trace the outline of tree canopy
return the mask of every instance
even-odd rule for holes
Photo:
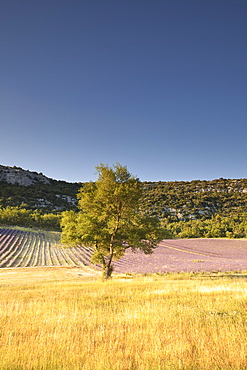
[[[92,262],[101,264],[104,278],[110,277],[112,272],[112,261],[117,260],[122,256],[127,248],[138,249],[147,254],[151,253],[158,243],[168,235],[168,232],[162,227],[158,218],[147,215],[140,205],[142,197],[142,187],[139,179],[130,174],[126,167],[116,163],[112,168],[107,165],[101,164],[95,167],[98,173],[98,178],[96,182],[90,182],[83,185],[78,194],[78,204],[79,212],[67,211],[63,213],[61,222],[62,232],[62,242],[69,245],[78,244],[93,247],[94,251],[92,258]]]

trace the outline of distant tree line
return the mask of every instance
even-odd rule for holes
[[[24,208],[16,207],[11,207],[9,206],[5,208],[0,208],[0,226],[9,225],[21,226],[33,228],[45,229],[57,231],[60,231],[60,226],[61,214],[47,213],[42,213],[38,210],[29,210]]]
[[[220,179],[208,181],[197,180],[189,182],[177,181],[171,182],[142,182],[143,191],[142,206],[152,216],[157,216],[161,221],[166,229],[170,230],[174,238],[219,237],[240,238],[247,237],[246,223],[247,207],[247,179]],[[0,225],[7,224],[59,230],[62,211],[72,210],[78,213],[77,202],[78,191],[86,184],[52,180],[51,185],[42,183],[30,186],[22,186],[15,184],[9,184],[5,182],[0,182]],[[41,206],[36,206],[39,201]],[[74,203],[69,200],[74,199]]]
[[[162,218],[162,224],[165,229],[170,231],[170,238],[218,238],[222,237],[231,238],[247,238],[247,212],[243,212],[236,215],[222,216],[218,214],[213,216],[209,219],[202,219],[182,221],[172,221],[167,218]],[[7,207],[5,208],[0,208],[0,226],[7,225],[14,225],[60,231],[60,223],[63,213],[42,213],[38,210],[28,210],[24,208],[16,207]]]
[[[171,222],[170,223],[168,219],[164,219],[163,222],[164,226],[169,230],[170,230],[174,238],[247,238],[247,213],[244,212],[237,215],[223,216],[218,214],[213,216],[209,219],[202,219],[183,221]]]

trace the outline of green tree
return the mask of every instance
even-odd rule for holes
[[[102,264],[103,276],[106,279],[110,277],[112,272],[112,261],[117,260],[123,255],[126,249],[130,247],[134,250],[138,249],[142,251],[146,254],[150,254],[159,242],[168,235],[168,231],[162,228],[158,218],[148,216],[140,207],[142,196],[142,187],[140,181],[129,173],[126,167],[117,163],[113,168],[103,164],[96,166],[98,177],[97,181],[84,184],[78,194],[78,213],[71,211],[63,213],[61,222],[62,232],[62,243],[73,245],[78,244],[93,247],[94,251],[91,259],[93,263],[98,263]]]

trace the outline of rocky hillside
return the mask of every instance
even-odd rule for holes
[[[143,183],[144,187],[144,203],[149,209],[151,213],[168,219],[172,221],[206,218],[210,218],[215,214],[220,214],[226,216],[232,214],[236,214],[247,211],[247,179],[225,179],[221,178],[216,180],[208,181],[195,180],[190,182],[147,182]]]
[[[47,212],[60,211],[76,208],[77,202],[76,195],[82,184],[78,183],[68,183],[64,181],[58,181],[47,177],[41,173],[33,172],[17,167],[9,167],[0,165],[0,206],[4,207],[9,206],[21,206],[30,209],[42,209]]]
[[[143,182],[144,194],[144,198],[143,203],[144,207],[149,209],[150,214],[157,215],[162,218],[165,218],[172,222],[174,221],[204,218],[208,219],[217,214],[228,216],[229,215],[242,213],[247,211],[247,179],[225,179],[222,178],[210,181],[195,180],[190,182],[177,181],[171,182]],[[76,195],[83,183],[70,183],[63,181],[59,181],[48,178],[41,173],[24,170],[18,167],[12,167],[0,166],[0,206],[4,207],[9,206],[20,206],[30,209],[41,209],[47,212],[54,212],[70,209],[76,209],[77,202]]]
[[[28,170],[24,170],[21,168],[16,166],[12,167],[4,166],[0,165],[0,182],[6,182],[10,184],[12,184],[24,186],[28,186],[33,185],[39,183],[47,184],[51,184],[51,179],[48,178],[41,173],[33,172],[32,172]]]

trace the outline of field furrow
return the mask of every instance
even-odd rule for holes
[[[22,266],[23,259],[26,254],[28,250],[29,239],[24,233],[23,235],[23,240],[21,245],[18,251],[18,253],[16,253],[15,258],[12,262],[8,267],[18,267]]]
[[[4,267],[9,267],[16,266],[17,262],[18,264],[19,257],[21,254],[23,247],[25,244],[26,239],[25,234],[22,234],[22,236],[18,241],[18,243],[15,249],[12,249],[11,255],[9,255],[8,262],[6,266]]]
[[[36,235],[34,233],[30,233],[29,239],[29,243],[27,247],[27,252],[26,257],[24,261],[24,267],[27,267],[34,266],[33,263],[33,262],[35,259],[35,250],[37,242]]]
[[[131,249],[127,249],[123,257],[118,261],[113,263],[115,273],[153,273],[203,271],[242,271],[247,270],[247,240],[225,239],[177,239],[175,240],[165,240],[160,243],[151,255],[146,255],[140,252],[132,252]],[[59,243],[60,234],[53,232],[33,232],[14,229],[8,229],[0,228],[0,268],[13,267],[63,266],[74,267],[93,266],[90,260],[93,250],[82,246],[72,247],[65,247]]]
[[[3,267],[7,267],[9,263],[10,263],[12,258],[16,253],[18,249],[21,244],[21,240],[23,239],[23,234],[21,233],[16,233],[13,237],[13,239],[10,239],[11,241],[10,245],[8,240],[7,246],[8,244],[8,249],[5,249],[3,253],[1,253],[1,262],[0,266]]]

